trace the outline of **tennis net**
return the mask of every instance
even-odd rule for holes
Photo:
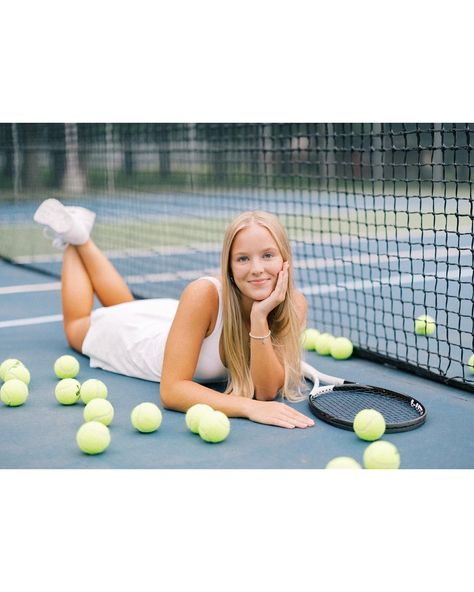
[[[145,124],[0,124],[0,257],[59,277],[61,255],[51,249],[32,220],[33,211],[46,196],[94,209],[98,217],[92,238],[106,251],[138,297],[177,297],[190,280],[218,270],[221,242],[226,225],[236,214],[249,209],[263,209],[277,214],[287,229],[294,249],[296,282],[309,301],[308,326],[351,338],[358,354],[474,392],[474,379],[466,363],[474,351],[473,246],[473,124],[417,123],[355,123],[201,124],[185,123]],[[415,335],[414,320],[424,313],[436,319],[436,332],[430,337]]]

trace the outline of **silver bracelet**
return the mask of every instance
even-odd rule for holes
[[[262,340],[266,339],[271,336],[271,331],[269,331],[267,335],[263,336],[255,336],[250,333],[249,332],[249,336],[253,339]]]

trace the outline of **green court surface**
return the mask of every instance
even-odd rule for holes
[[[1,285],[0,358],[17,357],[31,370],[30,396],[24,405],[16,408],[0,405],[0,468],[17,469],[134,469],[322,469],[334,456],[351,456],[360,462],[367,443],[358,439],[354,433],[336,428],[317,420],[312,428],[291,430],[254,423],[245,419],[231,418],[231,431],[227,440],[218,444],[206,443],[187,429],[183,413],[163,409],[159,395],[159,384],[89,368],[88,359],[71,351],[67,345],[60,320],[60,292],[56,289],[33,292],[23,292],[13,287],[41,284],[48,280],[44,275],[2,263]],[[471,393],[412,375],[390,367],[354,357],[346,361],[338,361],[309,352],[305,359],[323,372],[358,382],[379,385],[413,395],[426,406],[428,413],[426,423],[413,431],[388,435],[384,438],[396,445],[401,455],[401,469],[474,468],[474,441],[471,434],[474,421],[474,399]],[[57,380],[52,369],[56,358],[67,353],[76,355],[82,364],[78,379],[99,378],[108,385],[110,401],[115,409],[115,417],[110,427],[112,440],[108,450],[100,455],[90,456],[80,452],[75,441],[76,432],[83,422],[84,405],[62,406],[55,400],[54,391]],[[145,401],[157,402],[163,412],[163,421],[159,431],[149,434],[140,434],[131,425],[130,414],[134,406]],[[293,404],[302,412],[311,416],[307,402]]]

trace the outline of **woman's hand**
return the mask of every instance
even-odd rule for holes
[[[248,419],[255,422],[291,429],[296,427],[301,428],[309,427],[315,425],[312,419],[297,411],[288,405],[278,402],[273,402],[251,400],[248,413]]]
[[[289,263],[285,260],[282,270],[279,272],[277,282],[273,291],[265,300],[259,301],[255,301],[252,306],[251,313],[251,318],[267,318],[269,313],[280,304],[284,301],[288,287],[288,273]]]

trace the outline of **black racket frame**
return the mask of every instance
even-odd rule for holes
[[[339,392],[337,391],[349,392],[353,390],[356,397],[358,391],[373,392],[403,401],[418,411],[419,417],[403,422],[386,424],[386,428],[385,433],[391,433],[409,431],[420,426],[426,421],[427,413],[425,406],[413,397],[390,390],[385,388],[367,385],[363,385],[352,383],[346,383],[341,385],[322,387],[322,392],[310,394],[308,399],[308,403],[311,411],[315,416],[329,424],[346,430],[353,431],[353,425],[350,421],[338,418],[323,411],[315,406],[314,402],[318,397],[323,395],[328,392]]]

